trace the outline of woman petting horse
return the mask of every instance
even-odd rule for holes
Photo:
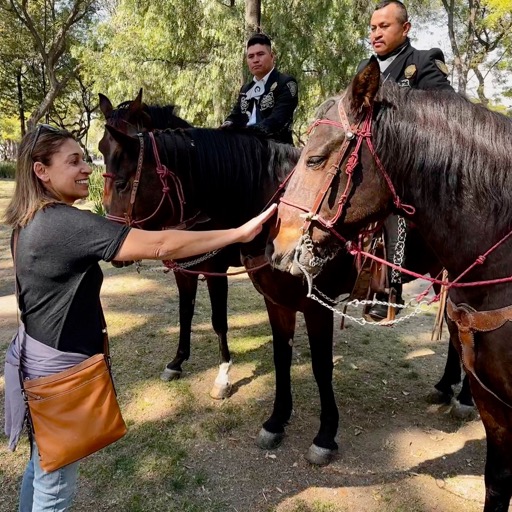
[[[375,59],[358,73],[344,95],[332,102],[324,118],[318,120],[279,208],[279,220],[271,235],[274,264],[281,269],[290,269],[298,263],[309,272],[312,263],[342,240],[350,240],[370,221],[384,218],[392,209],[405,211],[437,254],[448,272],[448,312],[450,331],[470,378],[471,388],[487,434],[487,458],[485,468],[486,491],[484,512],[504,512],[508,510],[512,492],[512,329],[512,260],[509,255],[512,248],[512,120],[455,94],[441,91],[406,91],[390,83],[380,84],[380,69]]]
[[[25,411],[18,372],[19,367],[24,379],[40,377],[63,371],[95,354],[103,352],[103,333],[100,291],[103,276],[98,262],[102,260],[170,259],[186,257],[217,249],[228,244],[251,241],[261,230],[262,225],[276,211],[274,206],[237,229],[200,232],[171,230],[151,232],[116,224],[90,212],[72,207],[74,201],[87,197],[90,168],[84,161],[81,149],[70,133],[47,125],[40,125],[23,137],[19,148],[14,195],[5,213],[5,222],[13,228],[12,243],[21,320],[18,332],[8,349],[5,368],[6,426],[10,449],[15,449],[25,422]],[[20,512],[66,511],[70,507],[76,486],[78,461],[48,473],[41,468],[37,443],[31,436],[32,454],[23,478],[20,497]]]
[[[191,329],[195,306],[199,275],[202,273],[205,277],[211,304],[211,318],[212,326],[218,338],[219,356],[219,369],[210,393],[211,397],[217,399],[227,398],[231,391],[230,373],[232,362],[227,339],[228,327],[227,315],[228,281],[226,274],[230,266],[241,266],[239,246],[231,245],[205,259],[204,257],[178,261],[172,268],[178,290],[179,300],[179,339],[175,357],[167,363],[161,374],[161,378],[166,381],[180,378],[183,370],[181,365],[190,358],[191,350]],[[114,108],[109,99],[103,94],[99,95],[100,109],[104,115],[106,124],[126,133],[134,135],[139,132],[163,129],[192,128],[190,124],[176,115],[174,105],[147,105],[142,102],[142,88],[133,101],[125,101]],[[215,229],[215,224],[205,215],[199,212],[190,221],[180,227],[184,229],[202,230]],[[98,147],[104,156],[108,175],[114,140],[106,129]],[[171,227],[157,216],[159,207],[157,206],[151,219],[146,220],[145,229]],[[104,195],[108,195],[107,187]]]

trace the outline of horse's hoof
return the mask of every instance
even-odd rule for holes
[[[320,466],[324,466],[330,463],[334,458],[337,455],[338,451],[320,447],[314,444],[312,444],[309,448],[306,458],[310,463],[316,465]]]
[[[178,370],[173,370],[166,367],[162,373],[161,372],[160,379],[163,381],[167,381],[176,380],[180,378],[182,373],[182,371]]]
[[[217,400],[220,400],[228,398],[231,396],[232,386],[231,384],[220,385],[214,384],[214,385],[210,392],[210,397]]]
[[[431,404],[444,404],[449,405],[453,397],[451,394],[441,391],[435,388],[426,396],[426,401]]]
[[[452,406],[450,410],[450,415],[454,418],[458,420],[470,421],[478,418],[478,411],[475,406],[470,406],[462,404],[457,400],[453,398],[452,402]]]
[[[262,449],[271,450],[275,449],[280,446],[284,438],[285,433],[272,433],[263,428],[262,428],[258,434],[257,443],[258,447]]]

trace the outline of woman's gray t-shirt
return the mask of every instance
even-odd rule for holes
[[[103,344],[101,318],[101,306],[99,296],[103,278],[103,274],[99,265],[100,260],[111,261],[118,251],[129,231],[129,227],[117,224],[91,212],[63,204],[55,204],[38,211],[32,220],[21,230],[18,237],[16,270],[18,282],[20,308],[27,333],[34,338],[61,351],[75,352],[91,355],[103,352]]]

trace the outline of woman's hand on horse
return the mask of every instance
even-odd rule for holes
[[[274,215],[277,210],[277,204],[273,204],[260,214],[238,228],[237,229],[240,233],[240,238],[237,242],[245,243],[249,242],[255,238],[261,231],[264,223],[268,220]]]
[[[278,206],[274,204],[260,214],[238,228],[223,230],[201,231],[168,230],[160,231],[148,231],[132,228],[126,238],[114,259],[116,261],[129,261],[145,259],[169,260],[184,258],[206,253],[234,243],[247,243],[257,236],[261,231],[264,223],[274,215]]]

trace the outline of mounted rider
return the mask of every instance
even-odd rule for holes
[[[237,101],[229,115],[220,128],[236,128],[249,127],[264,136],[286,144],[293,144],[292,133],[293,114],[298,104],[298,84],[294,77],[279,72],[275,66],[275,55],[272,49],[270,38],[264,34],[256,33],[248,40],[246,51],[246,61],[253,78],[240,89]]]
[[[428,90],[434,89],[453,90],[447,78],[448,72],[443,53],[438,47],[428,50],[418,50],[412,47],[408,35],[411,28],[407,11],[403,3],[398,0],[382,0],[376,7],[370,21],[370,41],[378,60],[383,80],[393,80],[401,87]],[[391,214],[384,223],[386,258],[389,262],[401,265],[404,259],[403,250],[397,250],[397,244],[398,240],[405,241],[407,226],[403,218],[395,214]],[[396,291],[396,303],[403,304],[402,293],[402,274],[389,268],[388,272],[389,286]],[[386,318],[388,313],[388,306],[377,304],[370,309],[369,314],[374,320],[381,320]],[[389,294],[377,294],[377,300],[388,302]],[[365,67],[369,59],[365,59],[358,65],[358,72]]]

